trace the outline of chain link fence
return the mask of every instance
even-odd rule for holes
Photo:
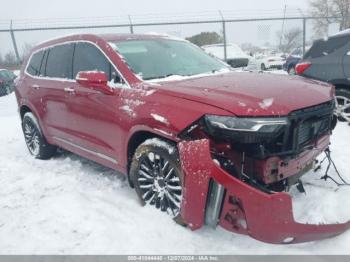
[[[80,33],[94,33],[98,34],[109,33],[160,33],[185,38],[204,32],[215,32],[220,38],[222,51],[226,60],[230,54],[229,45],[234,44],[240,46],[247,54],[254,55],[258,53],[276,53],[288,55],[294,49],[300,49],[301,56],[316,38],[320,38],[315,22],[327,18],[304,16],[300,10],[285,14],[279,10],[274,12],[270,11],[262,11],[258,14],[240,12],[231,13],[227,11],[179,14],[152,14],[140,16],[98,17],[86,18],[62,19],[10,20],[12,21],[0,20],[0,53],[4,60],[4,55],[10,53],[15,54],[14,58],[18,64],[31,46],[47,39],[69,34]],[[331,23],[326,31],[326,36],[336,33],[339,29],[339,25]]]

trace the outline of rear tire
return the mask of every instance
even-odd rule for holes
[[[25,141],[29,151],[35,158],[45,160],[50,158],[56,153],[57,147],[52,145],[47,142],[46,138],[45,138],[36,118],[32,112],[26,112],[22,120],[22,128],[24,135]]]
[[[267,69],[264,63],[262,64],[261,65],[261,69],[262,71],[266,71]]]
[[[181,168],[178,152],[176,146],[172,144],[157,138],[146,140],[146,141],[139,146],[138,147],[133,157],[130,169],[130,177],[142,205],[152,205],[163,212],[167,212],[176,222],[182,225],[185,225],[180,214],[180,209],[182,201],[183,183],[183,174]]]
[[[339,121],[342,122],[349,122],[350,124],[350,91],[346,89],[336,89],[336,97],[337,103],[335,113],[337,116]]]

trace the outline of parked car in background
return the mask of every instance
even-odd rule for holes
[[[14,73],[12,71],[4,69],[0,69],[0,96],[4,96],[12,92],[13,90],[13,86],[14,80],[16,77]]]
[[[267,70],[274,69],[281,70],[286,60],[282,55],[283,54],[257,54],[255,57],[258,68],[264,71]]]
[[[287,193],[288,189],[301,183],[299,178],[311,169],[315,160],[329,145],[333,124],[334,93],[331,85],[305,79],[247,72],[233,72],[229,66],[189,42],[168,37],[130,34],[88,35],[80,34],[52,40],[35,47],[24,63],[15,88],[24,137],[30,153],[37,159],[50,159],[60,147],[114,169],[126,175],[130,184],[135,190],[142,205],[149,205],[169,214],[175,221],[194,230],[206,224],[213,227],[220,226],[232,232],[249,235],[261,241],[283,244],[311,241],[338,235],[350,228],[350,223],[323,225],[302,224],[294,220],[291,196]]]
[[[283,70],[287,71],[289,75],[295,75],[295,66],[302,60],[303,52],[302,48],[299,47],[299,48],[294,49],[286,59],[286,61],[284,65],[283,66]]]
[[[304,55],[303,59],[296,67],[296,73],[302,76],[323,81],[335,85],[337,102],[336,114],[338,115],[340,121],[348,121],[350,124],[350,32],[346,30],[346,32],[338,34],[328,38],[315,41],[309,51]]]
[[[257,70],[257,68],[255,59],[251,56],[247,55],[238,45],[234,44],[227,44],[226,49],[226,54],[227,58],[226,61],[225,61],[224,48],[224,44],[213,44],[215,45],[210,45],[202,46],[202,47],[206,52],[226,62],[233,68],[245,68],[249,70]]]
[[[303,49],[302,47],[298,47],[298,48],[293,49],[291,53],[287,56],[285,64],[283,66],[283,70],[287,71],[289,75],[294,75],[296,74],[295,69],[296,65],[302,60],[303,56]],[[305,47],[305,49],[306,53],[310,48],[310,46]]]

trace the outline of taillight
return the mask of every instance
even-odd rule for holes
[[[304,73],[312,64],[309,62],[304,62],[297,64],[295,68],[296,75],[297,74],[299,75]]]
[[[268,59],[268,62],[274,62],[276,60],[274,59]]]

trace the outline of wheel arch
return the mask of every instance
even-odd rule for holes
[[[339,83],[335,82],[336,83],[332,83],[335,87],[337,89],[344,89],[350,91],[350,84]]]
[[[51,145],[52,144],[55,142],[51,141],[50,136],[48,136],[48,132],[41,118],[39,113],[34,106],[33,106],[29,103],[20,103],[19,110],[19,112],[21,120],[22,121],[25,114],[25,113],[30,112],[35,116],[38,122],[39,126],[45,137]]]
[[[129,175],[129,171],[132,160],[132,159],[137,148],[137,147],[147,140],[150,139],[154,138],[158,138],[170,143],[175,144],[177,144],[178,141],[175,139],[171,139],[162,135],[158,133],[156,133],[146,129],[142,129],[144,130],[138,130],[133,133],[129,138],[127,142],[126,153],[127,151],[126,160],[127,166],[126,168],[128,181],[131,187],[134,187]]]
[[[26,105],[22,105],[20,108],[19,112],[20,114],[21,120],[23,120],[24,115],[28,112],[32,112],[33,114],[33,112],[30,107],[29,107]]]

